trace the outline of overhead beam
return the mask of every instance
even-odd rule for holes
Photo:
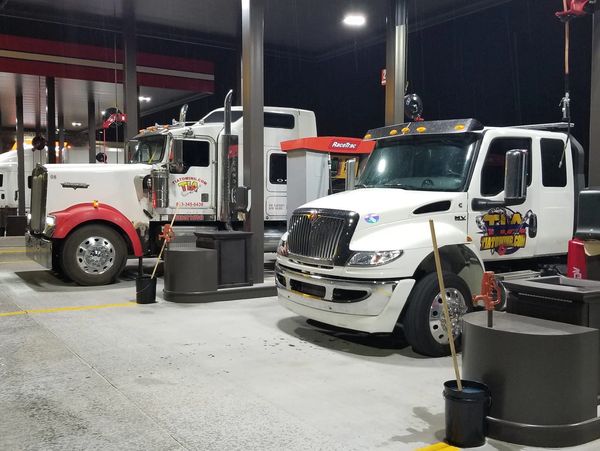
[[[600,186],[600,127],[598,126],[600,119],[600,12],[596,12],[593,17],[591,76],[590,113],[589,124],[589,141],[588,180],[589,186]]]
[[[22,80],[20,76],[17,78],[16,93],[16,127],[17,149],[17,173],[18,195],[18,215],[25,215],[25,173],[24,150],[24,117],[23,94]]]
[[[242,91],[243,119],[243,146],[244,184],[251,188],[251,208],[244,229],[252,232],[251,248],[253,283],[262,283],[264,279],[264,104],[264,6],[265,0],[241,0],[242,10]]]
[[[407,0],[389,0],[389,7],[387,21],[386,48],[386,85],[385,108],[385,121],[386,125],[398,124],[404,121],[403,105],[406,83],[406,68],[408,25],[407,24]]]

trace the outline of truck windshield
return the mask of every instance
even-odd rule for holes
[[[367,188],[380,187],[433,191],[460,191],[464,189],[478,135],[470,134],[459,135],[403,137],[390,143],[384,143],[375,149],[370,157],[363,173],[358,181],[357,188]]]
[[[142,137],[138,138],[137,141],[130,142],[132,155],[130,163],[149,163],[147,164],[156,163],[162,161],[165,149],[166,139],[166,135],[153,135],[155,136]]]

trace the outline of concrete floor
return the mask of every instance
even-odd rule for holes
[[[158,450],[183,449],[218,450],[410,450],[442,441],[444,434],[442,383],[453,376],[450,358],[433,359],[417,356],[396,337],[368,337],[321,331],[279,306],[273,298],[201,304],[172,304],[161,300],[149,306],[127,302],[135,298],[134,281],[125,279],[109,287],[86,288],[63,282],[25,257],[21,239],[0,238],[0,314],[30,310],[49,310],[0,317],[0,450],[56,450],[61,449]],[[503,451],[533,449],[490,440],[482,449]],[[600,450],[599,440],[576,449]],[[63,307],[82,307],[78,310],[59,310]]]

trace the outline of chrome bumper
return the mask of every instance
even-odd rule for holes
[[[48,269],[52,269],[52,242],[42,237],[35,236],[27,232],[25,236],[26,248],[26,256]]]
[[[398,281],[380,281],[353,279],[349,280],[343,279],[331,278],[314,274],[303,273],[276,263],[276,282],[280,297],[301,305],[329,312],[367,316],[377,316],[384,310],[391,298]]]

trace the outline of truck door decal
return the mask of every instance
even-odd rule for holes
[[[172,183],[179,187],[183,196],[186,196],[198,192],[201,185],[206,186],[208,185],[207,181],[199,178],[190,176],[180,177],[173,180]]]
[[[527,229],[536,228],[535,215],[532,210],[528,210],[524,215],[518,212],[505,207],[497,207],[490,210],[476,218],[476,223],[482,236],[480,242],[480,250],[489,250],[493,256],[494,252],[500,255],[510,255],[525,247],[527,243]],[[538,230],[530,230],[529,235],[533,237]]]

